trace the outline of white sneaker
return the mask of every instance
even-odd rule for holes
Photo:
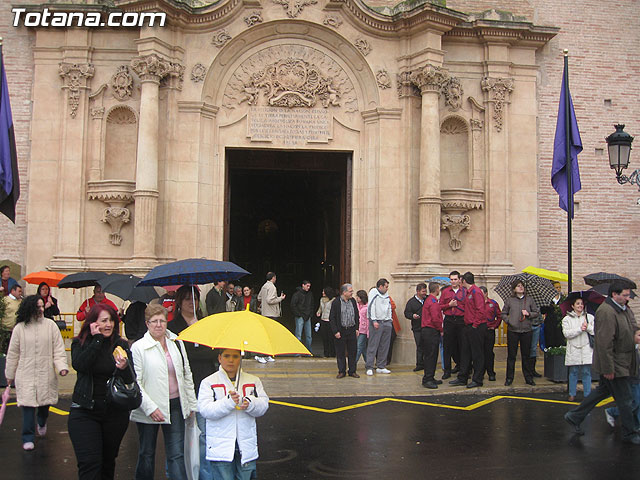
[[[604,411],[607,423],[613,428],[615,427],[615,419],[605,408],[605,411]]]
[[[255,360],[259,362],[260,363],[264,364],[268,361],[264,358],[266,357],[256,356],[255,355]]]
[[[27,442],[23,443],[23,449],[26,451],[30,451],[34,449],[34,443],[32,442]]]
[[[383,369],[377,368],[376,371],[378,373],[385,374],[389,374],[392,372],[386,368],[381,368]]]
[[[371,376],[373,376],[373,371],[372,369],[368,369],[367,371],[366,369],[366,375]]]
[[[272,356],[268,356],[267,358],[266,356],[266,361],[271,362],[275,362],[275,360]]]

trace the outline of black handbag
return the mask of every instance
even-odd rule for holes
[[[595,340],[595,339],[594,335],[587,333],[588,337],[589,344],[592,349],[594,348]]]
[[[107,403],[111,404],[121,409],[128,410],[133,410],[138,408],[142,402],[142,395],[141,390],[136,380],[135,373],[128,362],[127,366],[131,371],[133,375],[133,383],[125,383],[124,379],[118,373],[117,367],[112,376],[107,382],[107,394],[106,392]]]

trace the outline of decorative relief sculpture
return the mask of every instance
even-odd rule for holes
[[[482,120],[476,119],[471,119],[470,121],[471,129],[475,131],[480,130],[482,130],[484,123]]]
[[[420,97],[420,91],[412,80],[411,77],[411,72],[402,72],[396,76],[397,82],[397,89],[398,96],[399,98],[411,96]]]
[[[417,71],[411,73],[410,77],[412,82],[418,87],[423,94],[430,91],[440,93],[443,88],[450,79],[449,73],[445,70],[439,67],[428,64],[425,67]]]
[[[313,4],[317,4],[317,0],[273,0],[274,3],[282,5],[286,12],[289,18],[295,18],[302,11],[304,7]]]
[[[383,69],[382,70],[378,70],[376,74],[376,80],[379,87],[379,88],[383,89],[387,89],[391,87],[391,79],[387,71]]]
[[[72,64],[63,62],[59,64],[59,75],[63,78],[64,84],[62,88],[68,90],[68,100],[70,108],[70,117],[75,118],[78,109],[80,98],[80,89],[88,89],[87,80],[93,77],[95,70],[93,64]]]
[[[365,56],[366,56],[371,52],[372,48],[367,40],[362,38],[359,38],[354,42],[354,46]]]
[[[193,66],[191,73],[191,80],[196,83],[203,81],[205,78],[207,70],[205,66],[200,63],[198,63]]]
[[[104,181],[88,182],[88,196],[89,200],[99,200],[110,205],[103,210],[101,221],[110,225],[111,231],[109,238],[112,245],[120,246],[122,241],[121,230],[123,225],[130,222],[131,212],[126,206],[134,201],[133,192],[135,188],[135,182],[131,181],[103,180]]]
[[[133,58],[130,63],[131,67],[141,80],[150,80],[158,82],[172,71],[172,67],[171,63],[155,54]]]
[[[481,84],[483,91],[489,92],[489,101],[494,103],[494,108],[493,119],[495,123],[495,127],[498,132],[502,130],[504,118],[504,106],[508,101],[509,94],[513,91],[514,86],[512,78],[494,78],[486,77],[482,80]]]
[[[445,105],[449,106],[450,110],[455,111],[461,108],[462,101],[462,97],[464,92],[460,80],[456,77],[451,76],[442,86],[442,93],[445,99]]]
[[[116,73],[112,76],[110,84],[113,91],[113,97],[120,101],[125,101],[131,98],[133,90],[133,78],[129,71],[128,65],[120,65],[118,68]]]
[[[135,115],[132,110],[125,106],[119,106],[110,111],[107,118],[107,122],[110,123],[123,125],[126,124],[136,124],[136,119]]]
[[[220,48],[225,44],[232,38],[225,28],[216,32],[213,37],[211,43],[217,47]]]
[[[463,134],[467,132],[466,126],[462,120],[457,119],[457,121],[447,121],[443,123],[440,130],[442,134],[451,135]]]
[[[335,15],[329,15],[324,19],[323,24],[337,29],[343,22],[341,18],[339,16]]]
[[[168,73],[161,81],[161,85],[176,89],[180,91],[182,90],[184,79],[184,74],[185,68],[182,64],[175,62],[170,62],[170,69]]]
[[[122,226],[130,221],[130,213],[129,209],[120,207],[106,207],[103,213],[101,221],[110,225],[112,230],[109,236],[110,241],[112,245],[119,246],[121,245],[122,239],[121,233]]]
[[[105,107],[95,107],[90,109],[90,113],[91,117],[95,119],[99,119],[103,118],[105,111]]]
[[[353,105],[356,99],[355,106],[346,111],[357,111],[357,101],[352,83],[342,68],[332,59],[323,53],[311,47],[296,45],[280,45],[266,48],[243,62],[233,74],[225,90],[223,104],[223,108],[234,109],[245,103],[251,106],[303,107],[310,108],[320,103],[323,107]]]
[[[449,245],[454,252],[460,249],[462,245],[462,241],[460,239],[460,233],[465,229],[469,228],[470,224],[470,216],[466,214],[446,214],[442,216],[442,221],[441,226],[442,230],[448,230],[450,235]]]
[[[244,20],[248,27],[250,27],[259,23],[262,23],[263,21],[262,17],[260,12],[254,12],[245,17]]]

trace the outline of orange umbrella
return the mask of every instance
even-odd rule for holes
[[[33,272],[22,278],[29,283],[38,285],[43,282],[47,283],[51,287],[56,287],[59,281],[66,277],[66,275],[51,271],[41,271],[37,272]]]

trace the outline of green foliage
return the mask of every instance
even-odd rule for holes
[[[559,346],[557,347],[552,347],[545,349],[545,353],[551,356],[560,356],[558,355],[565,356],[566,354],[566,347],[564,346]]]

